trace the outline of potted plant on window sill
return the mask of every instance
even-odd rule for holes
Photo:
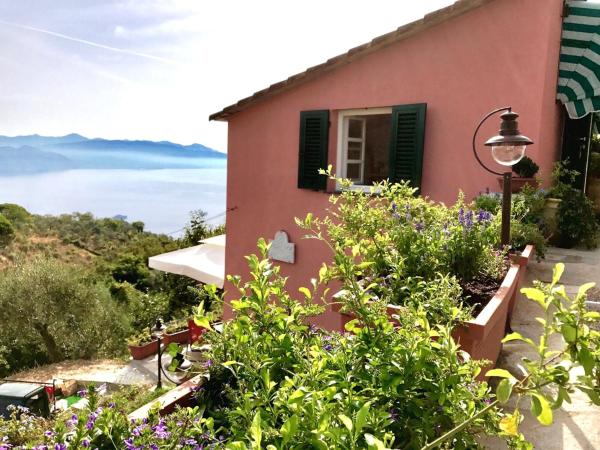
[[[537,188],[538,182],[535,176],[539,172],[539,167],[531,158],[524,156],[519,162],[512,167],[513,172],[517,175],[511,178],[511,189],[512,193],[517,193],[521,191],[524,186],[528,185]],[[498,182],[501,189],[503,186],[503,178],[498,176]]]

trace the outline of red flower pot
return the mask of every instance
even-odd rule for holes
[[[158,351],[157,340],[139,346],[129,344],[128,348],[131,355],[134,360],[141,360],[146,358],[154,354],[157,354]]]

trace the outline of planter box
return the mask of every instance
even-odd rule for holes
[[[528,178],[514,177],[514,175],[511,179],[511,192],[516,193],[520,192],[524,186],[529,185],[527,186],[537,187],[538,182],[537,182],[536,178]],[[501,189],[503,188],[503,178],[498,176],[497,180]]]
[[[166,345],[171,344],[169,343],[185,344],[189,343],[190,339],[190,332],[189,328],[184,330],[170,334],[165,334],[162,341]]]
[[[129,352],[134,360],[141,360],[153,355],[158,352],[157,340],[148,343],[140,346],[132,345],[128,345]]]
[[[454,339],[474,360],[489,360],[491,364],[483,368],[479,377],[482,380],[486,378],[482,375],[488,370],[494,367],[502,347],[501,341],[504,335],[515,305],[519,287],[524,277],[527,264],[534,254],[534,246],[528,245],[522,253],[511,258],[511,265],[499,289],[476,318],[459,325],[454,329],[452,335]],[[353,319],[352,315],[340,312],[341,307],[340,303],[333,303],[333,310],[339,312],[342,316],[341,332],[345,332],[345,324]],[[396,322],[393,317],[402,314],[403,307],[394,305],[387,305],[387,312],[392,322]]]
[[[512,317],[518,296],[519,292],[519,288],[523,283],[528,263],[530,262],[535,255],[535,247],[532,245],[527,245],[520,255],[514,255],[512,258],[513,262],[517,263],[520,267],[518,277],[518,281],[517,288],[514,292],[510,300],[510,302],[506,330],[510,330],[510,324],[512,320]]]
[[[158,406],[159,415],[163,416],[172,413],[178,405],[183,407],[188,406],[192,406],[193,400],[194,389],[201,386],[205,380],[205,375],[198,375],[169,391],[160,397],[152,401],[129,414],[128,419],[133,420],[140,421],[147,417],[152,409]]]

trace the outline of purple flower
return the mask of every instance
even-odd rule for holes
[[[0,442],[0,450],[8,450],[13,447],[12,446],[9,442],[9,440],[8,436],[4,436]]]
[[[490,212],[483,210],[479,210],[477,214],[477,221],[481,223],[482,222],[488,222],[491,220],[492,216]]]
[[[169,438],[171,434],[167,429],[164,419],[160,419],[157,425],[152,428],[156,437],[160,439],[165,439]]]
[[[88,394],[88,390],[86,389],[82,389],[77,392],[77,395],[82,398],[86,397]]]
[[[63,443],[56,443],[54,446],[54,450],[66,450],[67,448],[67,446]]]
[[[211,367],[214,363],[213,363],[212,359],[208,359],[204,364],[204,367],[207,368]]]
[[[405,207],[406,209],[406,219],[407,221],[411,221],[412,220],[412,216],[410,212],[410,204],[407,203]]]
[[[473,212],[469,210],[466,216],[465,223],[466,228],[470,230],[473,226]]]
[[[325,344],[322,349],[326,351],[329,352],[333,349],[333,345],[329,344]]]
[[[109,408],[115,408],[116,404],[114,402],[110,402],[108,405]]]
[[[424,228],[424,224],[421,222],[419,222],[415,224],[415,227],[416,231],[421,232],[422,232]]]
[[[90,446],[90,441],[86,439],[83,439],[81,443],[83,447],[87,448],[88,447]]]
[[[46,430],[44,433],[45,436],[47,437],[51,437],[55,435],[55,433],[54,432],[50,430]]]
[[[458,215],[459,224],[464,225],[465,220],[464,213],[464,209],[461,207],[459,210]]]

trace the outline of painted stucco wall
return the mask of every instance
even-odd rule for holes
[[[289,277],[288,286],[293,293],[315,276],[321,263],[329,259],[328,250],[316,240],[302,240],[303,233],[294,223],[294,217],[302,217],[309,211],[321,216],[328,204],[328,194],[297,189],[299,130],[300,110],[330,109],[329,162],[335,165],[337,146],[338,110],[424,102],[428,104],[426,126],[422,192],[433,199],[452,203],[461,188],[469,199],[488,188],[498,190],[498,181],[479,167],[470,152],[473,129],[484,114],[497,107],[511,105],[520,115],[520,129],[537,143],[528,150],[547,173],[558,151],[558,127],[560,111],[554,101],[560,36],[562,0],[497,0],[364,57],[272,98],[259,102],[229,119],[227,208],[235,208],[227,214],[226,273],[247,275],[247,268],[243,256],[256,251],[255,243],[259,237],[272,238],[277,230],[285,230],[296,245],[296,264],[281,263],[283,273]],[[481,142],[496,133],[500,120],[493,119],[480,131]],[[337,327],[337,314],[328,314],[321,319],[320,325]],[[484,147],[481,152],[485,161],[494,166]],[[228,298],[235,294],[230,286]]]

